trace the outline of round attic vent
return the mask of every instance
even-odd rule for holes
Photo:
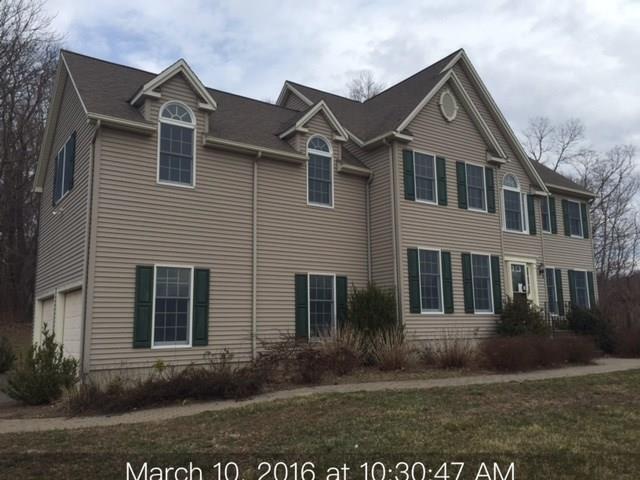
[[[440,104],[441,111],[446,120],[450,122],[454,120],[456,117],[458,109],[458,105],[456,100],[452,93],[448,89],[441,93],[439,105]]]

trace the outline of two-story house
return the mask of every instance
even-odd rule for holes
[[[588,204],[593,195],[564,177],[530,161],[463,50],[457,51],[363,103],[286,81],[275,105],[205,87],[183,59],[155,74],[62,50],[55,88],[36,175],[36,190],[41,193],[41,204],[34,337],[38,340],[43,323],[52,328],[68,353],[79,358],[84,373],[151,366],[159,358],[177,366],[202,361],[206,352],[228,349],[240,360],[254,356],[261,343],[288,333],[307,339],[333,332],[344,319],[349,288],[373,282],[396,291],[399,316],[413,339],[426,340],[452,333],[480,337],[490,335],[506,298],[521,295],[555,315],[563,315],[565,301],[587,306],[596,302]]]

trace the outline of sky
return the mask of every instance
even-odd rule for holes
[[[276,100],[285,79],[342,95],[347,93],[346,83],[363,69],[371,70],[378,81],[390,86],[459,48],[463,47],[514,130],[520,135],[532,116],[548,116],[555,124],[574,117],[584,121],[588,145],[602,151],[620,143],[640,145],[640,0],[565,0],[543,1],[453,0],[433,1],[269,0],[245,1],[183,0],[179,2],[156,0],[48,0],[44,7],[53,18],[53,28],[63,35],[64,48],[158,73],[182,56],[207,86],[263,100]]]

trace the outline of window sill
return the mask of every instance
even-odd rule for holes
[[[481,209],[468,207],[467,210],[468,211],[478,213],[488,214],[489,213],[486,209],[484,210]]]
[[[416,203],[418,203],[428,205],[433,205],[437,206],[439,204],[435,201],[433,201],[418,199],[417,198],[413,201]]]
[[[582,240],[586,239],[583,237],[585,236],[570,235],[570,238]]]
[[[170,349],[187,349],[192,348],[192,344],[167,344],[165,345],[153,345],[152,344],[151,349],[155,350]]]
[[[173,187],[176,187],[188,189],[195,189],[195,184],[186,184],[174,182],[156,180],[158,185]]]
[[[307,206],[320,208],[329,209],[334,209],[334,205],[317,203],[309,202],[307,202]]]
[[[507,233],[523,235],[530,235],[529,231],[525,231],[511,230],[504,228],[503,227],[503,232]]]
[[[444,315],[444,311],[422,311],[418,314],[421,315]]]
[[[53,203],[53,209],[54,211],[61,206],[62,202],[68,197],[69,197],[73,190],[73,188],[71,188],[71,189],[64,193],[57,201]]]

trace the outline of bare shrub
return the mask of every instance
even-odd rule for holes
[[[367,346],[367,339],[365,335],[351,326],[347,325],[339,330],[336,335],[323,338],[319,343],[319,347],[326,357],[326,359],[329,369],[338,376],[347,375],[361,365],[368,349]]]
[[[378,331],[370,337],[371,345],[371,349],[370,353],[373,361],[383,371],[398,370],[406,368],[409,363],[412,352],[412,349],[406,338],[405,330],[403,325],[398,325],[393,327]]]
[[[442,339],[432,341],[426,344],[421,354],[421,358],[426,364],[435,366],[439,368],[448,369],[468,368],[474,364],[476,357],[476,347],[470,339],[458,335],[446,333]]]
[[[628,327],[620,327],[616,329],[615,338],[615,353],[620,356],[630,358],[636,358],[640,357],[640,324]]]

